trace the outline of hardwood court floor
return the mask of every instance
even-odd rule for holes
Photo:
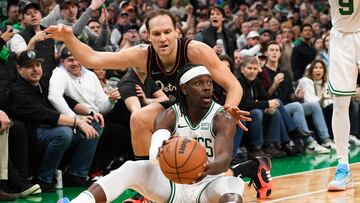
[[[353,174],[354,182],[354,187],[355,188],[340,192],[327,192],[326,188],[327,184],[331,179],[335,171],[335,167],[315,170],[288,175],[280,176],[273,179],[274,188],[274,192],[268,200],[264,201],[259,201],[256,197],[255,188],[246,188],[244,196],[245,198],[245,202],[282,202],[286,203],[295,202],[300,202],[304,203],[307,202],[311,203],[318,202],[328,202],[345,203],[360,202],[360,163],[355,163],[350,166]]]
[[[355,180],[355,188],[344,192],[334,192],[330,193],[325,190],[327,184],[334,173],[334,166],[336,166],[336,160],[335,153],[320,155],[306,154],[295,157],[287,157],[279,159],[272,159],[273,167],[271,172],[275,186],[275,188],[271,196],[271,198],[265,201],[259,201],[256,197],[254,188],[248,188],[246,187],[244,196],[246,202],[268,202],[297,203],[325,203],[329,202],[340,203],[360,203],[360,147],[352,147],[350,151],[350,160],[353,176]],[[35,195],[13,201],[10,203],[33,203],[37,202],[52,203],[56,203],[59,198],[66,197],[72,199],[86,188],[65,188],[57,191],[54,193],[44,193],[40,195]],[[126,191],[123,195],[113,202],[117,203],[121,203],[123,199],[132,195],[131,191]]]

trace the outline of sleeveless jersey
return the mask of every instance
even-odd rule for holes
[[[187,46],[191,40],[189,39],[182,38],[177,40],[178,44],[176,58],[176,62],[171,72],[166,72],[163,68],[159,57],[152,45],[148,47],[147,70],[148,74],[152,77],[155,82],[164,92],[168,96],[173,95],[176,99],[176,77],[179,69],[189,62],[187,55]]]
[[[176,126],[174,132],[180,136],[185,136],[190,137],[196,139],[199,143],[205,147],[207,156],[209,162],[213,162],[215,157],[214,158],[215,153],[214,149],[215,139],[215,135],[212,128],[214,118],[217,112],[224,110],[222,106],[212,101],[211,105],[208,111],[197,126],[193,126],[189,118],[183,114],[181,114],[179,106],[175,104],[171,107],[176,114]]]
[[[337,30],[341,32],[349,33],[354,32],[359,32],[360,30],[360,1],[358,0],[329,0],[329,1],[331,8],[331,15],[333,27]]]

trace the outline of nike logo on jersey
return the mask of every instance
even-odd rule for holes
[[[162,73],[160,72],[154,72],[152,69],[151,74],[155,75],[160,74]]]
[[[187,125],[183,125],[183,126],[179,124],[178,127],[178,128],[182,128],[189,127]]]

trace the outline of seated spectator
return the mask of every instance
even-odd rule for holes
[[[304,89],[304,102],[317,102],[321,105],[324,115],[325,120],[330,133],[332,136],[332,126],[333,106],[333,102],[332,95],[329,94],[327,82],[327,69],[324,62],[321,60],[314,60],[311,64],[309,68],[306,73],[306,77],[301,78],[299,81],[298,88]],[[354,109],[353,111],[349,111],[350,115],[350,120],[356,120],[351,122],[351,133],[349,141],[351,144],[360,145],[360,140],[356,139],[358,120],[356,119],[358,116],[358,111],[354,110],[359,108],[355,107],[358,105],[356,101],[351,101],[350,108]]]
[[[91,109],[95,113],[105,114],[111,111],[120,96],[119,92],[115,89],[110,92],[106,95],[103,90],[99,81],[94,73],[88,70],[78,61],[73,57],[68,49],[64,47],[61,52],[60,60],[61,58],[60,66],[54,70],[53,75],[50,80],[49,89],[49,100],[56,109],[61,113],[70,116],[74,116],[76,115],[67,104],[63,96],[64,95],[68,96]]]
[[[247,40],[247,46],[242,49],[241,52],[240,52],[242,56],[254,56],[261,51],[260,36],[258,32],[254,31],[250,31],[246,38]]]
[[[279,61],[281,54],[281,45],[275,42],[270,42],[266,50],[266,54],[268,58],[267,62],[261,73],[262,83],[271,98],[277,98],[281,100],[289,114],[293,117],[298,127],[304,131],[309,131],[305,118],[305,115],[311,115],[313,119],[313,122],[318,133],[320,133],[322,145],[319,145],[311,136],[304,139],[306,151],[309,153],[329,153],[331,148],[333,147],[329,139],[329,135],[319,103],[304,103],[302,104],[298,102],[303,96],[303,91],[295,91],[292,87],[292,81],[287,71],[279,69]]]
[[[32,194],[36,194],[41,192],[40,186],[32,184],[27,180],[28,176],[28,135],[26,128],[22,122],[15,120],[11,120],[10,102],[9,97],[11,86],[17,77],[16,68],[16,63],[15,54],[10,52],[6,47],[5,43],[10,40],[13,35],[12,29],[8,29],[7,31],[1,34],[0,41],[0,49],[2,52],[0,59],[0,155],[0,200],[13,200],[17,197],[24,197]],[[6,193],[5,191],[18,194],[15,195]]]
[[[247,123],[249,130],[249,156],[254,158],[257,156],[263,156],[267,154],[271,157],[283,157],[287,153],[275,147],[285,143],[289,143],[290,141],[283,123],[282,122],[281,113],[277,108],[281,105],[278,99],[269,99],[265,90],[261,85],[261,84],[257,77],[260,67],[259,61],[254,57],[248,57],[250,56],[244,58],[241,69],[241,74],[238,79],[243,87],[244,93],[240,105],[241,109],[248,111],[250,111],[250,116],[253,120]],[[265,122],[267,125],[263,126]]]
[[[42,64],[44,60],[38,57],[37,53],[31,50],[22,52],[19,56],[17,69],[20,76],[12,87],[11,96],[12,101],[11,105],[14,116],[28,125],[31,130],[29,133],[34,133],[35,139],[41,153],[41,160],[38,168],[38,174],[35,180],[40,186],[43,192],[55,192],[55,185],[53,181],[54,175],[66,150],[73,149],[71,162],[63,178],[63,182],[64,186],[84,186],[88,184],[87,177],[96,147],[99,135],[95,129],[86,122],[91,118],[69,116],[57,112],[50,103],[48,99],[48,85],[42,78]],[[87,114],[90,110],[67,96],[67,101],[74,111],[80,114]],[[91,119],[100,120],[102,117],[98,115],[94,115]]]

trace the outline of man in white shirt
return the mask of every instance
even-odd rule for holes
[[[61,52],[60,58],[61,66],[55,69],[50,80],[49,89],[49,94],[48,98],[57,111],[63,114],[71,116],[75,116],[75,112],[72,111],[67,104],[63,96],[65,95],[70,97],[89,108],[94,112],[104,114],[110,112],[116,102],[120,98],[120,94],[117,89],[108,92],[108,97],[104,92],[99,81],[94,73],[86,69],[78,60],[73,57],[68,49],[64,47]]]

